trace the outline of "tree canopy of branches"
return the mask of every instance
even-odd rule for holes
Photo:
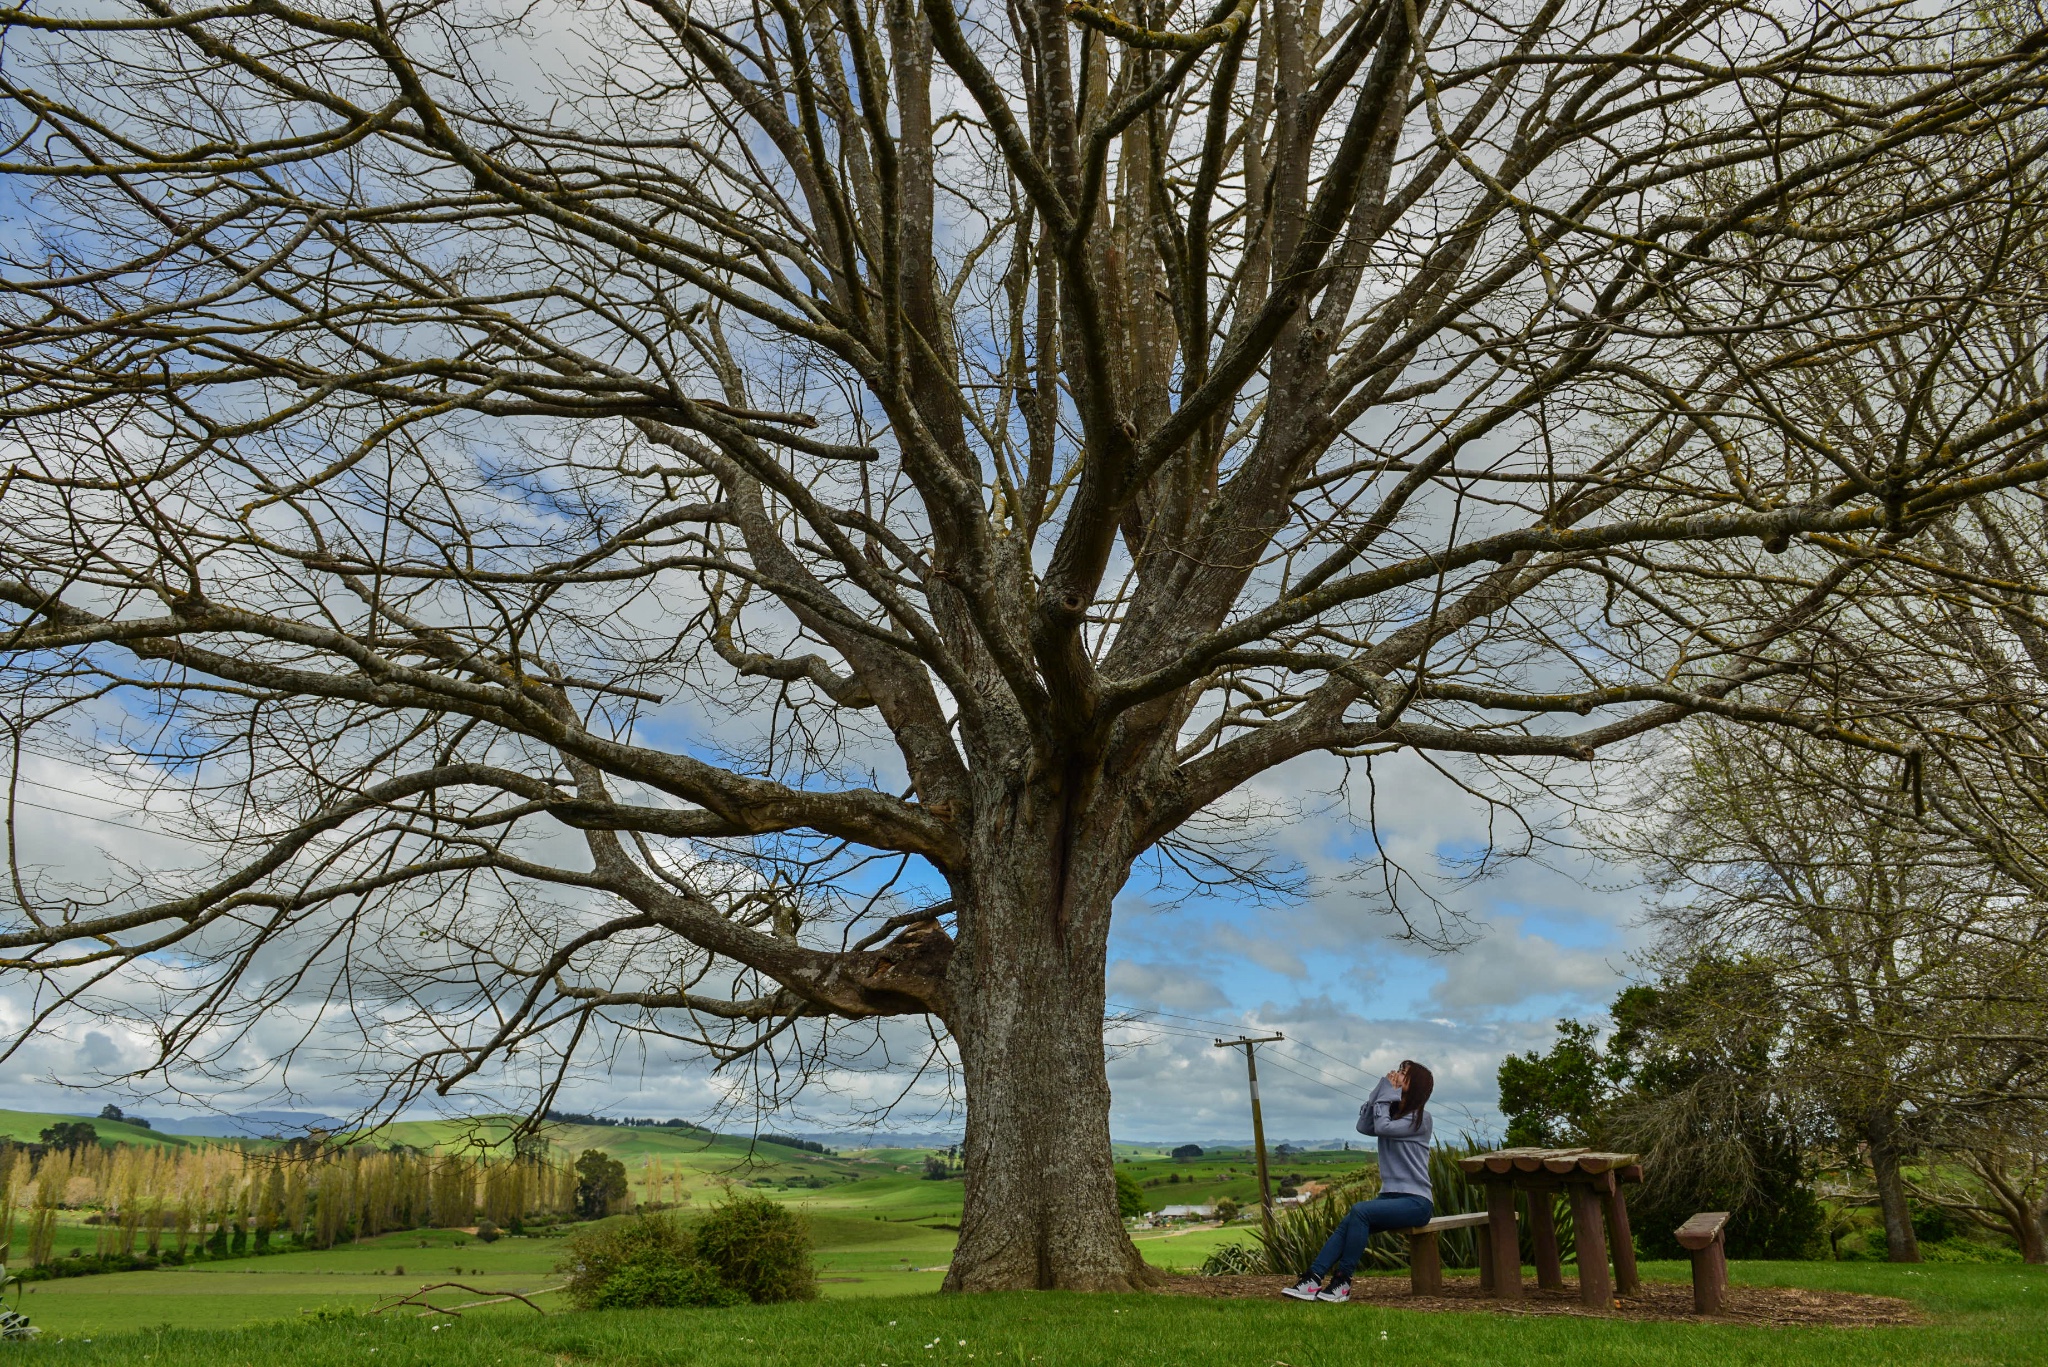
[[[1112,901],[1148,852],[1205,873],[1202,819],[1255,777],[1301,757],[1421,754],[1463,781],[1547,774],[1700,712],[1911,756],[1809,694],[1755,695],[1807,663],[1783,643],[1838,607],[1866,563],[1969,502],[2047,475],[2035,296],[2010,290],[2002,249],[2039,209],[2044,48],[2036,19],[1992,9],[1610,0],[1222,0],[1206,8],[1032,0],[631,0],[504,13],[452,3],[129,2],[3,11],[8,202],[30,212],[4,246],[2,624],[15,756],[70,755],[139,788],[208,860],[77,889],[15,857],[5,965],[44,984],[38,1026],[69,1009],[126,1010],[191,1067],[280,1004],[397,1057],[388,1098],[457,1087],[507,1059],[562,1058],[622,1020],[738,1055],[822,1039],[805,1021],[929,1017],[952,1041],[967,1101],[965,1214],[949,1287],[1124,1288],[1148,1276],[1117,1219],[1101,1030]],[[1880,359],[1914,379],[1846,410],[1808,377]],[[2019,369],[1985,367],[1987,334],[2026,353]],[[1866,409],[1900,440],[1847,440]]]

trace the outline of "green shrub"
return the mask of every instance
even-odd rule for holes
[[[301,1316],[314,1323],[331,1323],[352,1321],[364,1318],[364,1312],[359,1306],[349,1305],[322,1304],[309,1310],[301,1310]]]
[[[1921,1244],[1920,1249],[1923,1260],[1932,1263],[1944,1263],[2017,1264],[2023,1261],[2020,1251],[2012,1245],[1981,1242],[1965,1237],[1954,1237],[1941,1241]]]
[[[1260,1274],[1271,1272],[1268,1257],[1264,1248],[1243,1244],[1227,1244],[1215,1248],[1198,1269],[1201,1276]]]
[[[666,1214],[648,1214],[582,1231],[571,1237],[556,1270],[569,1273],[566,1289],[573,1304],[582,1309],[725,1305],[743,1302],[745,1295],[724,1285],[716,1271],[700,1260],[691,1231]]]
[[[723,1283],[759,1303],[814,1299],[817,1295],[810,1229],[804,1217],[763,1196],[737,1193],[715,1206],[693,1231],[696,1251],[701,1260],[716,1270]]]
[[[598,1288],[591,1308],[608,1309],[689,1306],[727,1306],[746,1302],[745,1294],[724,1285],[715,1270],[699,1261],[680,1261],[671,1256],[642,1251],[617,1268]]]
[[[1360,1169],[1333,1179],[1331,1186],[1313,1200],[1278,1212],[1270,1226],[1262,1226],[1255,1232],[1266,1258],[1268,1272],[1294,1276],[1303,1275],[1316,1255],[1355,1202],[1370,1198],[1376,1185],[1376,1173],[1369,1169]],[[1362,1261],[1365,1267],[1394,1266],[1383,1257],[1387,1251],[1380,1248],[1385,1236],[1375,1236]]]
[[[1938,1243],[1952,1238],[1961,1232],[1956,1221],[1949,1211],[1939,1206],[1914,1203],[1910,1206],[1910,1220],[1916,1237],[1923,1242]]]

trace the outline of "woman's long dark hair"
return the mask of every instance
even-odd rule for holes
[[[1402,1067],[1407,1073],[1408,1082],[1402,1093],[1401,1099],[1392,1110],[1390,1118],[1397,1119],[1420,1113],[1433,1092],[1434,1078],[1430,1069],[1411,1060],[1403,1060]]]

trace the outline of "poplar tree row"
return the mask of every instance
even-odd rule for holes
[[[324,1249],[342,1241],[413,1228],[465,1228],[483,1221],[515,1231],[526,1221],[571,1213],[577,1177],[570,1163],[540,1154],[501,1158],[348,1148],[324,1150],[308,1156],[218,1146],[149,1148],[125,1146],[0,1151],[0,1261],[49,1264],[61,1211],[90,1211],[86,1222],[97,1224],[97,1255],[123,1257],[260,1252],[283,1242]]]

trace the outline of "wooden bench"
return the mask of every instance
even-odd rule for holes
[[[1492,1233],[1491,1228],[1492,1216],[1485,1211],[1435,1217],[1425,1225],[1404,1231],[1408,1238],[1411,1264],[1411,1295],[1441,1295],[1443,1287],[1442,1268],[1439,1236],[1442,1231],[1469,1228],[1475,1230],[1481,1290],[1493,1290],[1494,1271],[1491,1253]]]
[[[1678,1243],[1689,1252],[1692,1264],[1692,1281],[1695,1312],[1702,1315],[1718,1313],[1728,1283],[1725,1253],[1725,1227],[1730,1217],[1728,1212],[1706,1212],[1693,1215],[1675,1234]]]

